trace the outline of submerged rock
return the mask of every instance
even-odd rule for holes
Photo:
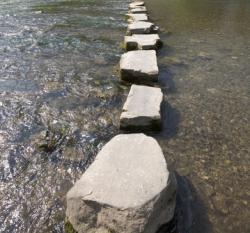
[[[155,50],[139,50],[135,51],[130,51],[126,53],[121,56],[120,65],[120,72],[121,78],[122,80],[131,82],[136,83],[149,83],[153,81],[155,81],[154,82],[158,80],[158,74],[159,72],[157,63],[157,59]]]
[[[132,85],[129,94],[125,103],[123,107],[123,111],[120,118],[120,128],[123,129],[135,131],[142,130],[159,130],[161,127],[161,115],[160,111],[161,105],[163,99],[163,95],[160,88],[151,87],[138,85]]]
[[[161,47],[162,45],[162,43],[158,34],[154,34],[144,35],[135,34],[131,36],[125,36],[124,40],[125,48],[127,51],[134,50],[150,50],[154,49],[155,50]]]
[[[174,215],[176,192],[176,181],[174,176],[169,173],[165,159],[161,149],[156,140],[143,134],[123,134],[115,137],[103,147],[92,164],[67,194],[67,208],[66,215],[68,220],[78,233],[95,233],[100,231],[122,233],[155,233],[160,226],[170,221]]]

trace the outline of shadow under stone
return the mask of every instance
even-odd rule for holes
[[[180,121],[180,112],[176,109],[171,106],[167,101],[164,101],[162,104],[161,108],[162,124],[162,130],[160,136],[167,139],[174,137],[177,134],[178,130],[178,125]]]
[[[176,93],[177,91],[177,89],[174,81],[173,80],[174,75],[171,71],[171,70],[165,67],[160,68],[159,76],[158,78],[160,87],[161,86],[162,86],[166,95],[170,93]]]
[[[173,219],[167,224],[161,227],[157,233],[212,233],[212,227],[207,215],[205,206],[191,182],[185,177],[183,177],[175,173],[178,185],[178,186],[175,215]]]

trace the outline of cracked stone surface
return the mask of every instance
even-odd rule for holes
[[[158,81],[158,75],[159,71],[157,63],[157,59],[155,50],[139,50],[135,51],[130,51],[125,53],[121,56],[120,65],[120,75],[122,80],[134,83],[147,83],[154,82]]]
[[[122,134],[116,136],[107,143],[99,153],[93,163],[69,191],[67,195],[67,206],[66,215],[68,220],[79,233],[93,233],[100,232],[100,230],[121,233],[155,233],[160,226],[170,221],[174,215],[176,192],[176,181],[174,175],[169,173],[165,159],[161,149],[156,140],[143,134]]]
[[[161,104],[163,100],[163,96],[162,92],[160,88],[151,87],[139,85],[132,85],[126,101],[123,107],[122,113],[120,119],[120,128],[132,131],[156,130],[159,130],[161,127]]]

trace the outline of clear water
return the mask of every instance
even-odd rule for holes
[[[250,232],[250,210],[249,206],[250,192],[250,73],[250,0],[146,0],[150,15],[163,31],[161,35],[166,45],[160,53],[161,82],[165,89],[169,105],[165,119],[165,131],[159,139],[169,163],[179,176],[182,201],[187,204],[180,207],[181,213],[186,216],[181,225],[187,227],[183,232],[207,233],[212,232],[221,233]],[[185,185],[189,186],[190,190],[185,189]]]

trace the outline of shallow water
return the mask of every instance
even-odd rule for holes
[[[161,82],[165,87],[168,103],[165,120],[165,130],[159,139],[171,168],[176,170],[180,181],[180,189],[184,203],[188,203],[188,206],[179,207],[180,211],[186,218],[182,225],[188,227],[183,232],[207,233],[211,232],[226,233],[237,232],[245,233],[250,232],[249,223],[250,216],[249,201],[250,191],[249,187],[250,179],[250,117],[250,66],[250,2],[246,0],[147,0],[147,6],[150,11],[150,15],[162,30],[161,36],[166,44],[159,55],[159,62],[161,70]],[[189,185],[191,193],[187,192],[185,184]]]
[[[116,0],[104,1],[78,0],[50,1],[34,0],[6,0],[0,2],[0,124],[0,232],[63,232],[63,224],[65,208],[65,194],[91,161],[96,153],[109,138],[116,134],[120,110],[128,88],[121,85],[117,76],[117,65],[121,54],[120,44],[125,33],[126,25],[124,21],[124,16],[127,9],[126,1]]]

